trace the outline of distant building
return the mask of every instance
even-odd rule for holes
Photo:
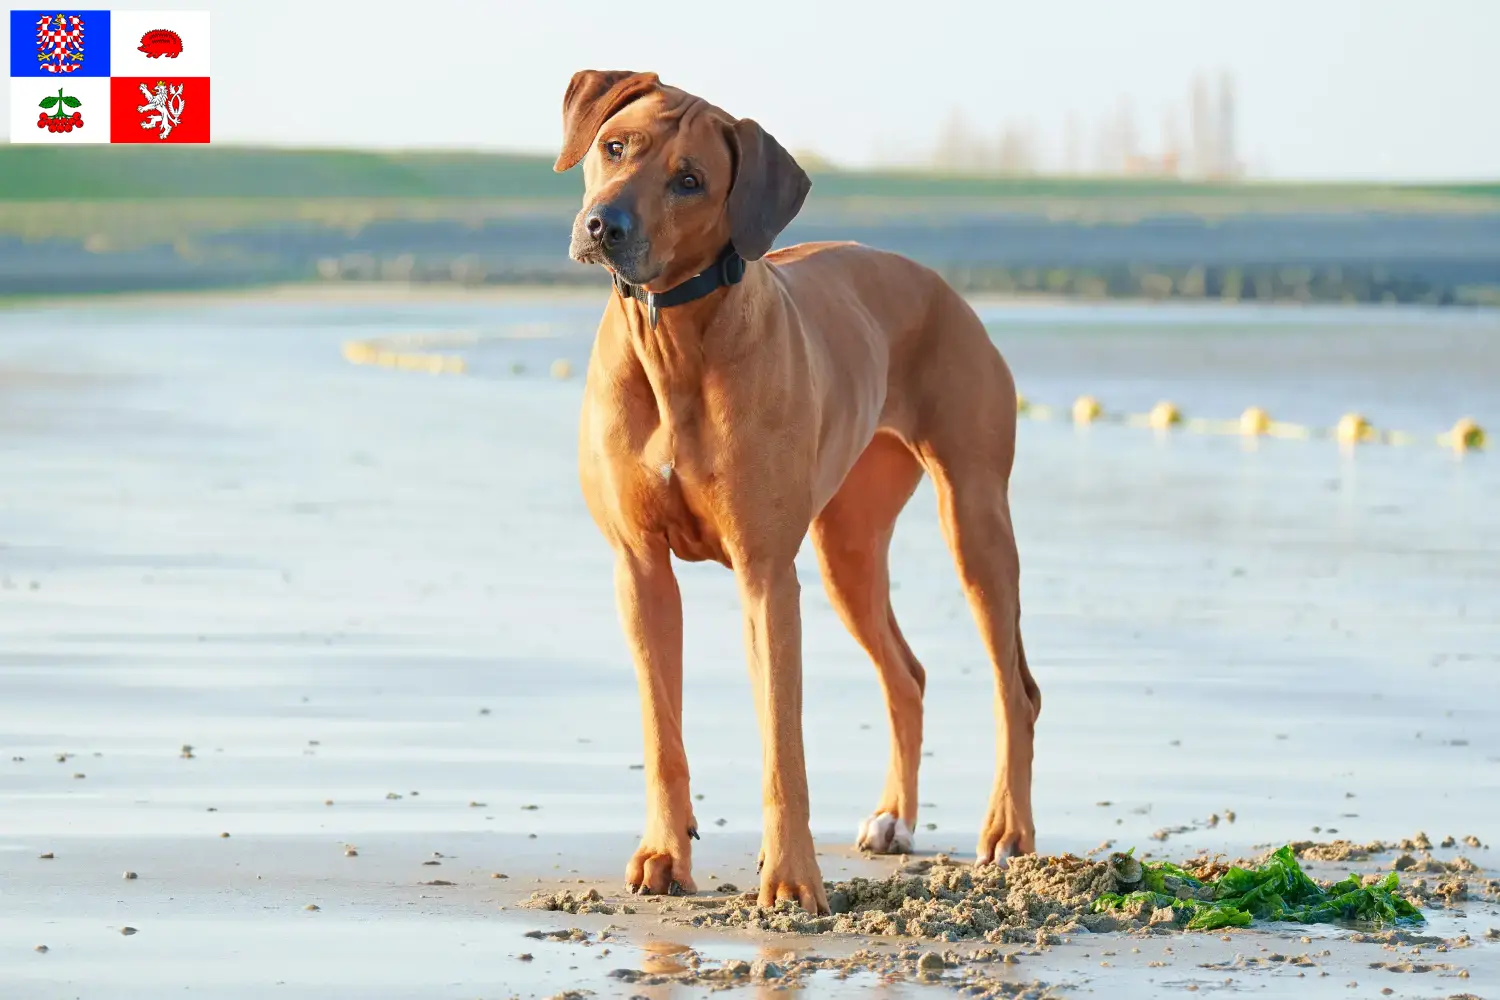
[[[1200,73],[1194,77],[1191,94],[1190,123],[1190,170],[1198,176],[1212,176],[1215,171],[1215,138],[1214,115],[1207,82]]]
[[[1226,72],[1221,75],[1219,95],[1219,106],[1216,126],[1217,144],[1216,169],[1215,176],[1228,177],[1238,176],[1240,168],[1236,146],[1236,117],[1234,84],[1231,76]]]

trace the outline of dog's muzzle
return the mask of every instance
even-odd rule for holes
[[[642,272],[648,253],[647,243],[640,230],[639,222],[634,213],[617,204],[595,204],[581,214],[575,222],[570,256],[581,262],[603,264],[632,281],[649,280]]]

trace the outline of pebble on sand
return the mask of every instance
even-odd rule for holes
[[[506,879],[510,877],[506,874],[500,873],[492,873],[490,877],[494,879]]]
[[[125,936],[130,936],[138,933],[136,928],[129,926],[125,926],[120,929],[120,933]]]
[[[917,962],[917,969],[922,972],[935,972],[943,970],[946,966],[945,960],[937,953],[933,951],[927,951],[920,956]]]
[[[134,880],[138,878],[137,872],[127,870],[123,874],[123,878],[126,880]]]
[[[304,906],[304,910],[310,912],[319,911],[320,907],[316,904],[309,903]]]
[[[35,946],[34,950],[39,953],[45,954],[50,950],[48,946],[44,944],[40,944]]]
[[[230,837],[230,833],[226,831],[227,832],[221,832],[219,836],[222,838],[226,839]]]
[[[73,779],[78,780],[85,779],[86,775],[83,773],[74,773],[72,776]]]
[[[39,859],[49,860],[55,857],[54,853],[50,851],[43,853],[39,855]]]
[[[358,853],[357,849],[351,846],[345,848],[344,853],[345,857],[357,857]]]

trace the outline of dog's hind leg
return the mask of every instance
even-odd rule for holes
[[[1035,851],[1035,829],[1031,798],[1034,729],[1041,705],[1040,693],[1026,662],[1020,634],[1019,560],[1008,498],[1009,479],[1014,457],[1017,395],[1011,374],[973,311],[954,295],[939,314],[928,368],[917,375],[928,385],[940,387],[941,395],[931,397],[914,445],[935,485],[943,533],[956,562],[960,579],[994,670],[997,733],[996,778],[975,853],[981,864]]]
[[[827,596],[849,630],[875,663],[887,701],[892,738],[891,757],[885,787],[875,812],[860,825],[857,847],[879,853],[911,852],[917,813],[917,779],[922,738],[925,673],[902,636],[889,601],[888,549],[896,518],[913,493],[923,473],[920,463],[901,441],[892,435],[877,434],[811,527]]]
[[[997,726],[996,780],[976,850],[980,863],[1035,851],[1035,830],[1031,802],[1034,725],[1040,710],[1040,692],[1026,665],[1019,629],[1018,560],[1003,479],[984,476],[971,481],[957,480],[940,468],[933,471],[944,533],[954,554],[962,584],[995,672],[995,711]]]

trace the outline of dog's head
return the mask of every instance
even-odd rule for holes
[[[728,242],[747,260],[758,260],[799,210],[812,183],[790,154],[754,121],[732,117],[703,100],[661,83],[655,73],[586,70],[574,74],[563,101],[564,139],[554,169],[560,172],[584,162],[585,198],[573,228],[570,256],[582,262],[603,264],[629,282],[660,292],[709,266]]]

